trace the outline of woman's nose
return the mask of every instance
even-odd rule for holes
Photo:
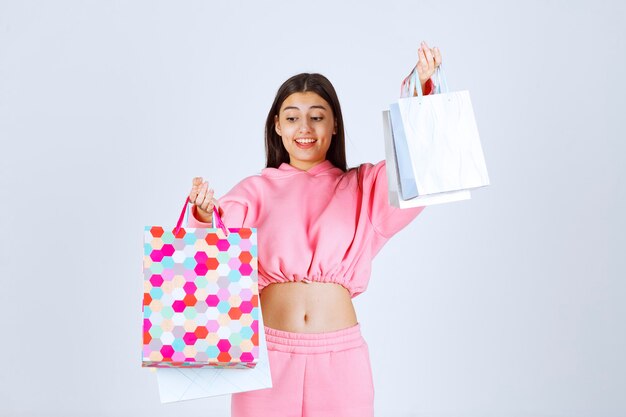
[[[300,125],[300,129],[299,127],[300,132],[308,132],[310,129],[310,127],[307,120],[302,120],[301,124]]]

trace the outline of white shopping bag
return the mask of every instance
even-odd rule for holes
[[[424,206],[445,203],[470,199],[470,190],[455,191],[416,197],[404,200],[400,193],[400,185],[403,179],[405,184],[410,183],[411,179],[415,185],[409,160],[409,172],[400,172],[397,160],[398,154],[395,150],[393,132],[391,122],[390,111],[383,111],[383,121],[385,145],[386,165],[386,171],[388,182],[388,195],[390,204],[395,207],[404,208]]]
[[[439,80],[438,86],[441,93],[427,96],[421,96],[421,88],[417,88],[419,96],[415,97],[401,98],[390,106],[392,136],[397,154],[398,168],[400,172],[399,189],[403,200],[409,200],[417,196],[423,196],[461,190],[467,190],[488,185],[489,181],[488,175],[468,90],[449,93],[441,65],[437,70],[436,76]],[[413,77],[418,77],[415,70]]]
[[[259,317],[259,360],[254,369],[194,368],[158,368],[156,372],[161,403],[165,403],[209,397],[268,388],[272,388],[272,382],[262,315],[260,312]]]

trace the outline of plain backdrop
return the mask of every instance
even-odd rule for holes
[[[263,127],[274,94],[284,80],[298,72],[321,72],[336,86],[344,112],[349,166],[384,159],[381,112],[399,96],[400,83],[415,64],[421,39],[441,49],[451,90],[470,90],[492,185],[474,192],[470,201],[430,207],[390,241],[375,260],[369,290],[354,300],[372,358],[378,416],[497,417],[617,417],[626,415],[626,300],[624,156],[625,31],[626,6],[620,1],[254,1],[0,1],[0,361],[0,416],[228,416],[229,397],[160,405],[155,374],[140,367],[143,227],[151,224],[174,225],[194,176],[207,177],[219,196],[243,178],[264,168]]]

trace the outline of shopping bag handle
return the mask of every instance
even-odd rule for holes
[[[191,203],[189,197],[187,197],[174,231],[174,235],[177,235],[180,229],[183,222],[183,219],[189,215],[188,210],[189,212],[189,203]],[[228,230],[223,222],[219,213],[216,206],[214,204],[213,211],[213,226],[221,228],[225,235],[228,235]],[[187,214],[187,216],[184,215]]]
[[[436,84],[435,94],[443,92],[448,93],[449,91],[446,78],[443,69],[443,64],[441,63],[436,69],[435,73],[432,77],[437,77],[438,82]],[[421,88],[421,84],[419,81],[418,76],[417,65],[412,72],[410,80],[409,91],[417,91],[418,97],[422,97],[423,93]]]

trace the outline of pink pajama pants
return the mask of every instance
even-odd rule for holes
[[[358,324],[346,329],[324,333],[292,333],[265,327],[273,386],[273,388],[234,394],[232,396],[231,417],[370,417],[374,415],[373,407],[374,391],[368,348]]]

